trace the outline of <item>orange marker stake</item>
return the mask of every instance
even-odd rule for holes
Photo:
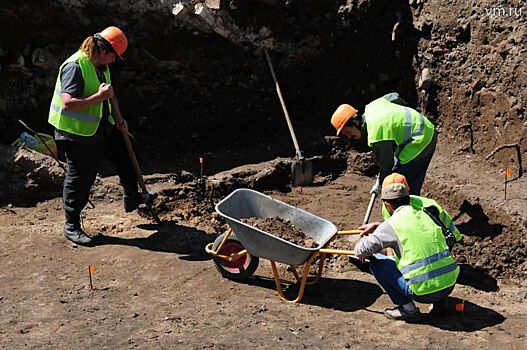
[[[199,157],[200,167],[200,177],[203,177],[203,157]]]
[[[464,299],[461,303],[457,303],[455,306],[456,313],[457,312],[464,312]]]
[[[508,167],[506,167],[505,172],[505,176],[504,193],[504,198],[506,201],[507,187],[508,178],[511,177],[512,172],[510,168]]]
[[[93,289],[92,278],[92,273],[96,272],[95,271],[94,266],[90,264],[88,269],[89,273],[90,285],[90,287],[93,291],[94,287]]]

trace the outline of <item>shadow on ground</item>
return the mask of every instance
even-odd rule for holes
[[[483,238],[488,237],[495,237],[501,234],[506,226],[502,224],[497,224],[491,223],[489,218],[484,211],[480,204],[473,204],[466,200],[464,200],[457,215],[452,219],[455,221],[460,218],[462,214],[467,214],[470,218],[469,222],[458,224],[456,225],[461,233],[471,236],[475,236]]]
[[[442,316],[433,316],[425,314],[425,316],[422,323],[445,330],[451,331],[468,332],[472,332],[477,331],[503,323],[506,319],[504,316],[494,310],[480,306],[470,302],[462,300],[458,298],[449,297],[449,312]],[[456,304],[464,304],[464,311],[460,312],[456,311]]]
[[[478,267],[473,267],[467,264],[459,264],[460,268],[460,273],[457,280],[457,283],[463,285],[470,286],[476,289],[487,292],[495,292],[499,290],[498,286],[497,281],[494,277],[489,276],[484,270]]]
[[[336,310],[351,312],[366,308],[372,305],[383,292],[381,288],[375,284],[362,281],[325,278],[321,278],[319,283],[306,286],[304,294],[300,304],[313,305]],[[243,282],[247,284],[262,287],[273,290],[277,298],[279,298],[274,279],[256,276]],[[299,290],[299,283],[294,284],[282,283],[282,287],[287,298],[291,300],[297,297]]]
[[[180,259],[192,261],[201,261],[210,259],[210,255],[207,254],[204,249],[205,245],[214,241],[214,237],[205,232],[191,227],[183,226],[171,221],[165,221],[161,224],[152,224],[138,225],[139,228],[146,230],[156,230],[150,236],[137,238],[124,238],[112,236],[99,235],[94,237],[94,246],[109,245],[119,245],[134,246],[143,249],[162,252],[175,253],[183,255]]]

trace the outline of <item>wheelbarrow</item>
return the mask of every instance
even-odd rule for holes
[[[257,269],[260,257],[270,261],[277,290],[281,299],[287,302],[296,303],[302,299],[306,285],[311,285],[319,282],[323,270],[326,254],[354,255],[354,251],[331,249],[326,248],[331,241],[339,235],[361,234],[361,230],[337,231],[336,227],[329,221],[275,199],[256,191],[248,189],[237,189],[230,194],[217,204],[215,209],[227,222],[229,229],[205,247],[206,252],[212,255],[216,267],[223,277],[236,281],[241,281],[250,277]],[[318,245],[314,248],[307,248],[288,241],[241,221],[248,218],[270,218],[277,217],[288,221],[299,229],[308,237],[313,238]],[[276,262],[289,265],[296,280],[300,285],[298,295],[293,299],[288,299],[284,294],[276,265]],[[308,279],[310,268],[317,257],[319,257],[316,270],[316,274]],[[300,273],[297,268],[301,269]]]

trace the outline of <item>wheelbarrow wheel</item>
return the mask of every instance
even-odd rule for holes
[[[259,264],[259,258],[248,253],[245,254],[245,255],[234,261],[228,261],[218,257],[213,257],[213,260],[217,269],[222,275],[222,276],[235,281],[241,281],[250,277],[256,270]],[[233,232],[222,247],[218,254],[223,255],[228,255],[239,252],[245,249],[244,247],[234,234]],[[224,233],[217,237],[213,244],[212,249],[216,251],[226,234]]]

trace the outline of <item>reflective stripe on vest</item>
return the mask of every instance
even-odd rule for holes
[[[434,262],[442,259],[450,255],[450,251],[448,249],[441,252],[417,261],[410,265],[400,268],[400,270],[402,274],[406,274],[410,272],[418,269],[426,265],[428,265]]]
[[[402,143],[404,145],[411,141],[411,139],[414,139],[423,135],[424,128],[425,124],[425,120],[423,115],[419,114],[420,118],[420,122],[418,127],[414,133],[412,134],[411,129],[412,131],[412,119],[411,110],[407,107],[403,107],[405,114],[405,126],[404,135]]]
[[[52,101],[51,108],[53,110],[58,113],[74,119],[77,119],[82,121],[91,122],[97,122],[100,120],[97,116],[70,111],[66,111],[64,110]],[[55,89],[55,95],[58,95],[59,98],[61,98],[61,92],[57,89]]]
[[[453,271],[457,269],[458,267],[456,263],[452,263],[452,264],[447,265],[438,269],[413,277],[408,280],[408,284],[413,285],[424,282],[431,279],[444,275]]]
[[[77,119],[81,121],[90,122],[97,122],[99,121],[99,117],[91,115],[74,112],[70,111],[66,111],[61,108],[55,104],[52,103],[51,108],[51,109],[60,114],[68,117],[73,119]]]

